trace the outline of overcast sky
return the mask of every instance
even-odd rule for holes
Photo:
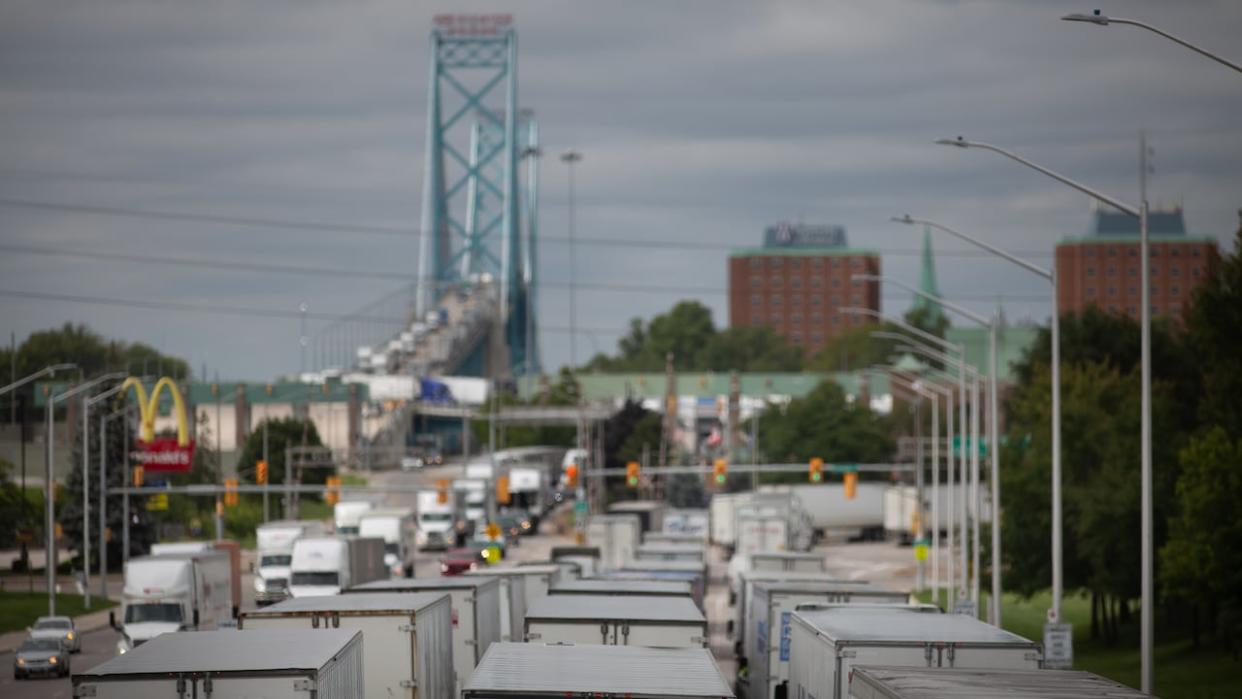
[[[1058,238],[1085,233],[1091,217],[1087,198],[990,154],[932,146],[934,138],[960,135],[1004,145],[1127,201],[1137,201],[1137,132],[1148,128],[1154,153],[1153,206],[1183,203],[1191,233],[1216,237],[1228,251],[1242,202],[1242,76],[1158,37],[1127,27],[1100,28],[1057,21],[1063,13],[1093,9],[1089,2],[878,0],[863,2],[494,2],[126,1],[2,0],[0,9],[0,221],[0,330],[18,337],[68,321],[85,322],[106,336],[149,343],[224,378],[266,380],[299,367],[298,319],[131,308],[12,296],[16,292],[294,311],[303,300],[314,313],[346,313],[403,286],[400,278],[364,279],[171,266],[32,254],[29,247],[378,271],[416,278],[418,240],[410,235],[137,218],[23,205],[30,202],[411,229],[420,222],[430,21],[438,11],[512,11],[519,36],[519,102],[537,113],[544,145],[540,230],[559,239],[567,229],[566,167],[552,157],[569,147],[579,148],[578,237],[758,245],[764,226],[782,219],[845,225],[852,245],[883,250],[884,273],[915,283],[920,232],[886,221],[900,212],[934,218],[1049,264]],[[577,248],[580,281],[716,289],[699,293],[578,291],[579,358],[612,348],[631,316],[651,317],[682,298],[700,298],[725,325],[725,251],[644,250],[583,244]],[[1042,280],[986,258],[957,255],[963,245],[937,237],[938,269],[943,294],[983,311],[1000,299],[1010,320],[1045,320],[1049,291]],[[1104,12],[1143,19],[1240,60],[1242,2],[1113,2]],[[568,300],[562,287],[539,292],[545,365],[567,362]],[[567,281],[567,246],[552,239],[541,247],[540,273],[547,282]],[[885,308],[900,313],[910,297],[886,288]]]

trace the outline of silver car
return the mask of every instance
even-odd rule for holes
[[[31,638],[40,639],[55,639],[60,640],[67,650],[72,653],[81,651],[81,640],[73,621],[70,617],[62,616],[44,616],[37,619],[33,627],[28,629]]]
[[[27,638],[17,650],[14,657],[14,679],[24,679],[36,675],[68,677],[71,671],[70,664],[70,655],[59,638]]]

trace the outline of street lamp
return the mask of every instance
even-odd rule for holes
[[[1065,21],[1080,22],[1094,24],[1100,26],[1107,26],[1111,24],[1128,25],[1141,28],[1166,38],[1195,52],[1239,72],[1242,72],[1242,66],[1154,26],[1141,21],[1107,16],[1097,9],[1092,14],[1072,13],[1060,18]]]
[[[576,216],[574,166],[584,158],[581,152],[571,149],[563,152],[559,159],[567,165],[568,173],[568,237],[570,262],[569,266],[570,342],[570,362],[571,368],[576,368],[576,259],[575,238]]]
[[[1151,368],[1150,327],[1151,323],[1148,212],[1146,192],[1146,137],[1140,132],[1140,206],[1136,208],[1035,163],[1010,151],[990,144],[972,141],[959,136],[955,139],[938,139],[935,143],[963,148],[976,148],[996,153],[1037,171],[1101,202],[1139,219],[1140,236],[1141,330],[1141,599],[1141,685],[1144,692],[1152,691],[1153,595],[1152,566],[1153,559],[1151,433]],[[1059,623],[1062,592],[1062,568],[1058,554],[1053,561],[1053,605],[1049,612],[1050,621]],[[1054,497],[1059,498],[1059,483],[1054,483]],[[1059,553],[1059,540],[1053,539]],[[1059,519],[1059,507],[1053,515]]]
[[[997,336],[999,321],[995,314],[989,319],[968,309],[945,300],[938,296],[924,292],[894,279],[879,275],[855,274],[851,278],[857,280],[877,281],[894,285],[941,305],[989,329],[989,402],[995,406],[998,399]],[[993,453],[997,452],[997,425],[994,420],[990,420],[989,430]],[[999,469],[998,465],[992,476],[995,484]],[[962,455],[963,472],[965,472],[965,456],[964,451]],[[963,428],[965,423],[964,404],[962,410]],[[993,507],[999,508],[999,500]],[[965,403],[964,391],[961,402]],[[966,563],[963,557],[963,568]],[[959,367],[959,377],[962,371]],[[961,379],[964,384],[964,375]],[[963,549],[962,556],[966,555]],[[994,460],[993,464],[999,464]]]
[[[920,406],[923,400],[927,399],[931,406],[932,428],[932,467],[935,473],[932,497],[935,502],[932,545],[933,570],[933,599],[938,601],[940,593],[939,566],[939,469],[940,465],[939,448],[940,431],[939,426],[939,401],[934,393],[915,382],[911,382],[890,373],[890,392],[895,396],[900,396],[897,389],[903,386],[907,387],[916,398],[916,436],[917,442],[916,451],[917,471],[916,488],[918,492],[917,516],[919,523],[918,535],[921,540],[928,529],[925,515],[924,472],[926,465],[923,460],[921,414]],[[925,590],[925,562],[919,559],[917,570],[918,580],[916,587],[920,590]]]
[[[119,385],[91,397],[83,399],[82,432],[83,505],[83,560],[84,582],[84,603],[87,608],[91,608],[90,571],[89,500],[90,475],[89,462],[89,414],[91,406],[120,392],[125,386]],[[100,457],[102,462],[104,451],[102,429],[100,439]],[[100,488],[102,493],[107,488],[101,474]],[[106,552],[101,546],[99,555],[104,556]]]
[[[68,370],[77,368],[75,363],[61,363],[46,367],[25,377],[0,388],[0,395],[4,395],[44,376],[54,376],[55,372],[61,370]],[[22,422],[23,428],[20,434],[20,440],[22,444],[22,473],[21,477],[22,507],[23,516],[27,513],[28,503],[25,498],[26,473],[25,452],[25,418]],[[23,543],[23,550],[28,567],[28,547]]]
[[[55,616],[55,584],[56,564],[55,519],[53,459],[54,439],[54,408],[56,403],[70,398],[106,381],[120,379],[128,375],[124,372],[116,372],[103,375],[55,395],[49,396],[45,409],[46,433],[45,504],[45,568],[48,599],[48,616]]]
[[[1059,571],[1062,559],[1061,477],[1062,473],[1061,450],[1061,410],[1059,306],[1055,270],[1046,269],[1009,253],[986,242],[931,220],[914,218],[907,214],[900,217],[891,217],[892,221],[908,225],[920,224],[942,231],[990,252],[1046,279],[1052,287],[1052,315],[1050,323],[1051,340],[1052,458],[1052,521],[1053,537],[1052,548],[1053,568]],[[1001,616],[1001,580],[999,572],[1001,545],[999,528],[995,526],[999,520],[999,452],[997,443],[991,453],[993,513],[992,544],[993,557],[991,609],[992,618],[999,627]],[[989,408],[991,422],[998,425],[998,403],[992,402]]]

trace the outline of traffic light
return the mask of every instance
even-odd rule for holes
[[[326,483],[327,488],[324,499],[327,504],[334,505],[340,501],[340,495],[341,477],[331,476],[326,479]]]
[[[824,463],[822,459],[818,457],[810,459],[809,466],[809,472],[808,474],[810,483],[820,483],[823,479],[823,469]]]
[[[449,492],[450,482],[446,479],[441,479],[437,481],[437,503],[443,505],[449,503]]]
[[[498,504],[506,505],[511,502],[510,485],[510,481],[508,476],[500,476],[496,478],[495,491],[496,500]]]
[[[255,481],[257,484],[264,485],[268,483],[268,463],[264,460],[257,460],[255,468]]]
[[[144,467],[140,465],[133,467],[132,474],[132,484],[136,487],[140,487],[143,485],[144,475]]]
[[[640,462],[632,461],[627,463],[626,472],[626,483],[629,488],[638,488],[640,481],[640,473],[641,467]]]
[[[844,490],[845,498],[851,500],[855,498],[858,478],[857,472],[851,471],[847,471],[844,475]]]
[[[727,479],[727,472],[728,464],[726,459],[721,458],[714,460],[713,471],[713,479],[715,483],[720,486],[724,485]]]
[[[234,507],[239,504],[238,481],[236,478],[229,478],[224,481],[225,488],[224,499],[224,505],[227,507]]]
[[[565,474],[567,487],[572,488],[576,488],[578,484],[579,473],[577,464],[571,463],[566,468]]]

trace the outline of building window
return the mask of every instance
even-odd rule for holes
[[[834,258],[831,262],[831,268],[836,269],[840,267],[840,259],[836,258]]]
[[[751,298],[752,306],[757,307],[762,306],[762,296],[759,294],[753,294]]]
[[[793,345],[798,345],[802,344],[802,335],[799,333],[793,333],[791,341]]]
[[[1151,287],[1151,295],[1154,296],[1158,295],[1158,286],[1153,284]]]
[[[1174,302],[1169,304],[1169,308],[1170,312],[1177,313],[1181,311],[1182,307],[1181,303]]]
[[[852,304],[856,306],[857,306],[861,305],[862,301],[860,296],[855,294],[852,298]]]
[[[1201,256],[1201,252],[1199,248],[1193,248],[1192,251],[1192,256],[1197,258]]]
[[[791,315],[791,323],[796,324],[801,324],[802,318],[801,313],[796,312]]]
[[[1173,257],[1180,257],[1180,248],[1176,247],[1172,247],[1170,250],[1170,255]]]
[[[796,270],[800,270],[802,265],[801,264],[801,260],[797,259],[790,260],[790,268]]]
[[[757,287],[762,287],[763,281],[763,277],[756,275],[751,277],[750,282],[752,286]]]
[[[860,280],[856,279],[852,280],[852,286],[857,288],[858,287],[862,286],[862,282]]]
[[[813,323],[822,323],[823,319],[822,313],[818,311],[812,312],[811,318]]]
[[[1131,287],[1130,285],[1128,292],[1130,296],[1135,296],[1137,293],[1137,287],[1132,285]]]
[[[1117,312],[1119,307],[1115,304],[1109,304],[1108,309],[1111,312]]]
[[[773,295],[770,299],[770,303],[774,306],[778,306],[782,305],[783,301],[783,297],[778,295]]]
[[[771,323],[776,324],[780,324],[782,321],[782,316],[778,313],[773,313],[770,317]]]
[[[1093,286],[1086,289],[1086,296],[1089,298],[1094,298],[1096,295],[1096,290]]]
[[[1089,258],[1093,258],[1096,256],[1095,252],[1096,252],[1094,248],[1092,247],[1088,247],[1086,251],[1086,256]]]
[[[780,288],[783,283],[783,279],[779,276],[772,276],[770,279],[770,283],[771,287],[776,288]]]
[[[1108,294],[1111,297],[1116,297],[1117,293],[1117,291],[1116,287],[1109,287]]]
[[[1199,279],[1201,273],[1199,266],[1195,266],[1191,268],[1192,276]]]
[[[1116,248],[1112,247],[1107,248],[1107,253],[1109,257],[1115,257],[1117,256],[1117,252]]]
[[[813,270],[821,270],[823,267],[823,258],[816,257],[811,260],[811,266]]]
[[[1087,276],[1090,277],[1094,277],[1095,275],[1095,268],[1093,267],[1088,267],[1087,270]]]
[[[1116,269],[1113,265],[1108,268],[1108,276],[1112,277],[1116,276]]]
[[[1152,246],[1150,249],[1149,254],[1151,258],[1159,257],[1160,248],[1156,246]]]
[[[1174,284],[1171,288],[1171,295],[1176,296],[1180,295],[1180,286]]]
[[[783,264],[783,259],[778,257],[774,257],[769,259],[769,268],[776,269],[782,268]]]
[[[811,281],[812,287],[817,289],[822,286],[822,277],[818,276],[814,276]]]
[[[851,261],[851,268],[858,269],[862,267],[862,263],[861,259],[857,258],[853,258]]]
[[[813,305],[817,306],[821,305],[822,301],[822,297],[815,295],[811,297]]]
[[[834,314],[831,319],[831,322],[835,325],[840,323],[840,318],[841,318],[840,314]]]
[[[799,277],[792,278],[790,283],[792,288],[797,289],[801,289],[801,278]]]
[[[795,295],[791,297],[791,303],[794,305],[802,305],[803,301],[803,297],[800,295]]]
[[[1159,272],[1158,268],[1154,265],[1152,265],[1151,268],[1151,272],[1150,277],[1154,277],[1158,276]]]
[[[833,278],[832,283],[832,287],[835,288],[839,288],[840,286],[840,279],[838,278]]]
[[[1129,277],[1137,277],[1138,274],[1136,266],[1130,266],[1128,269]]]
[[[1180,266],[1172,266],[1170,269],[1170,275],[1174,277],[1180,277]]]
[[[754,269],[761,268],[763,263],[763,258],[755,257],[749,258],[749,268]]]
[[[822,332],[816,331],[811,334],[811,338],[813,343],[818,344],[822,342],[824,336]]]
[[[1134,258],[1132,257],[1137,257],[1137,250],[1133,247],[1131,247],[1128,252],[1129,257]]]

